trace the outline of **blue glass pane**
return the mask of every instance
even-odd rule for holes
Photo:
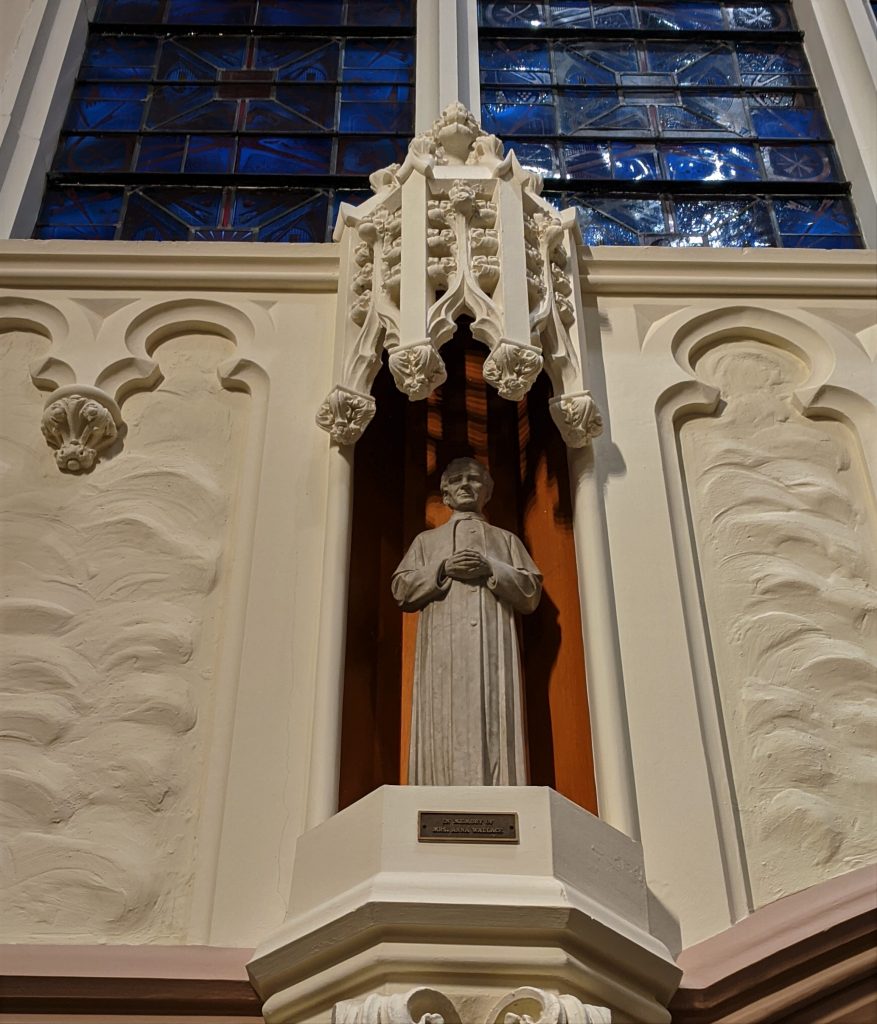
[[[684,48],[674,44],[652,43],[647,44],[648,66],[652,71],[675,74],[678,85],[731,86],[739,83],[731,49],[727,44],[703,44],[687,42]]]
[[[600,29],[614,29],[634,27],[638,25],[635,9],[632,4],[598,2],[594,1],[592,5],[594,27]]]
[[[146,89],[146,85],[112,82],[80,85],[75,88],[64,127],[69,130],[108,129],[118,131],[131,130],[136,131],[140,126]]]
[[[561,132],[569,135],[597,131],[627,133],[651,133],[651,124],[648,107],[631,104],[618,94],[575,94],[559,96]]]
[[[343,0],[296,0],[292,3],[288,0],[260,0],[258,19],[258,24],[272,26],[336,26],[342,23]]]
[[[61,225],[87,227],[97,225],[113,225],[117,222],[122,204],[123,192],[121,188],[85,187],[68,187],[47,189],[39,219],[40,223],[47,225]]]
[[[750,31],[790,30],[794,28],[789,9],[786,5],[773,3],[749,4],[742,6],[728,8],[729,28]]]
[[[88,69],[103,76],[104,71],[115,68],[150,68],[154,65],[157,41],[147,36],[95,36],[90,37],[82,62],[83,70]]]
[[[662,155],[667,177],[672,180],[705,181],[754,181],[761,177],[755,147],[742,145],[680,145],[662,147]]]
[[[591,4],[585,0],[571,0],[571,2],[564,2],[564,0],[554,0],[549,6],[551,24],[556,27],[571,28],[593,28],[593,15]]]
[[[573,178],[579,179],[604,178],[608,179],[612,177],[612,165],[610,149],[608,145],[593,144],[567,144],[562,147],[567,174]]]
[[[527,2],[488,2],[482,4],[479,11],[481,24],[491,27],[534,28],[544,27],[547,23],[546,18],[545,5],[541,3]]]
[[[137,24],[158,23],[162,20],[164,9],[160,0],[101,0],[95,20],[99,22],[112,22],[122,24]]]
[[[413,77],[414,57],[414,42],[410,39],[349,39],[345,42],[343,63],[344,69],[343,78],[347,82],[364,81],[407,82]]]
[[[705,30],[722,29],[724,25],[721,6],[717,3],[664,3],[656,5],[640,5],[639,11],[642,27],[647,28],[665,30]]]
[[[148,128],[166,127],[175,128],[189,128],[197,130],[230,131],[234,129],[238,105],[236,101],[214,99],[215,91],[212,86],[167,85],[155,87],[146,124]]]
[[[277,77],[279,81],[319,82],[334,81],[338,76],[339,46],[337,42],[327,42],[323,40],[305,40],[297,41],[284,38],[265,37],[258,40],[255,65],[259,69],[277,69]]]
[[[480,62],[482,70],[482,81],[489,84],[507,84],[518,85],[551,84],[551,76],[548,47],[546,43],[529,40],[497,40],[482,42],[480,49]]]
[[[546,177],[560,177],[559,163],[555,146],[551,144],[529,143],[516,142],[507,148],[514,151],[522,167],[527,170],[535,171]]]
[[[130,169],[136,136],[111,136],[77,135],[62,137],[52,170],[62,172],[126,171]]]
[[[182,164],[186,143],[186,135],[142,135],[136,168],[138,172],[151,173],[176,173],[182,170]]]
[[[233,223],[239,227],[259,227],[259,241],[323,241],[325,236],[328,207],[328,199],[324,192],[310,192],[299,190],[238,189],[233,207]]]
[[[407,149],[407,140],[401,139],[359,138],[350,137],[339,140],[336,174],[369,174],[379,167],[384,167],[394,163],[401,163],[404,159]]]
[[[660,177],[658,158],[654,149],[650,146],[645,146],[638,144],[613,143],[611,149],[613,176],[620,180],[651,180]]]
[[[826,146],[764,146],[762,151],[768,176],[772,180],[817,182],[838,180],[830,148]]]
[[[552,104],[553,98],[551,92],[517,90],[501,91],[482,90],[482,110],[483,128],[500,136],[520,134],[536,135],[554,134],[555,130],[554,108]]]
[[[234,166],[235,146],[235,138],[230,136],[192,135],[189,139],[185,162],[185,171],[189,173],[203,173],[210,174],[231,172]]]
[[[348,2],[346,21],[349,26],[395,27],[405,27],[413,25],[413,0],[356,0]]]
[[[811,79],[803,52],[800,47],[789,45],[739,44],[737,46],[737,53],[743,84],[750,86],[765,88],[811,84]]]
[[[164,189],[144,189],[143,194],[164,207],[171,213],[186,223],[195,226],[215,224],[219,217],[222,195],[222,189],[162,188]]]
[[[829,132],[822,113],[815,105],[815,100],[811,95],[803,93],[767,93],[752,95],[748,97],[753,128],[761,138],[828,138]]]
[[[679,245],[738,246],[770,246],[774,244],[774,237],[768,210],[765,201],[758,199],[723,199],[685,200],[679,199],[674,202],[677,237],[673,243]]]
[[[613,197],[589,199],[566,195],[567,204],[576,207],[578,221],[585,243],[589,245],[639,245],[666,231],[665,216],[660,199],[621,198]]]
[[[252,100],[248,102],[246,130],[276,132],[292,131],[319,132],[333,129],[335,106],[335,88],[330,86],[287,86],[276,88],[277,100]]]
[[[167,0],[168,6],[166,20],[167,24],[213,24],[221,26],[253,25],[255,13],[255,0]]]
[[[781,235],[783,247],[800,248],[827,249],[858,249],[863,248],[860,238],[854,236],[832,235]]]
[[[120,237],[129,240],[147,241],[188,240],[189,236],[188,227],[164,209],[138,193],[134,193],[129,197]]]
[[[410,132],[413,122],[413,109],[410,86],[384,85],[346,85],[342,88],[339,127],[341,132]]]
[[[239,36],[217,37],[189,36],[167,41],[163,44],[158,70],[158,77],[178,81],[214,80],[218,70],[243,68],[247,48],[246,39]]]
[[[34,233],[34,238],[45,239],[84,240],[113,240],[115,236],[116,225],[104,226],[73,226],[69,225],[53,226],[38,225]]]
[[[243,173],[292,174],[329,174],[332,149],[332,138],[261,137],[241,137],[238,170]]]
[[[662,134],[673,135],[732,135],[742,137],[751,137],[753,133],[749,126],[743,100],[729,95],[699,95],[683,94],[683,105],[663,104],[658,107],[659,128]]]
[[[631,43],[606,43],[599,46],[590,46],[583,44],[566,44],[557,42],[554,47],[556,72],[558,84],[567,85],[615,85],[619,83],[621,74],[627,72],[632,73],[637,71],[639,66],[636,47]]]
[[[786,199],[776,198],[773,203],[780,231],[784,236],[788,234],[795,235],[813,234],[820,235],[858,235],[858,230],[849,200],[838,198],[807,198]]]

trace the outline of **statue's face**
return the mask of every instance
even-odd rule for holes
[[[455,511],[473,511],[480,512],[487,500],[487,482],[479,464],[472,462],[456,465],[445,481],[443,489],[443,497],[445,504]]]

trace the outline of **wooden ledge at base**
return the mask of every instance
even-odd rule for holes
[[[760,909],[731,928],[682,952],[677,963],[685,970],[681,985],[669,1006],[674,1024],[865,1024],[877,1020],[877,866],[868,866],[795,894]]]

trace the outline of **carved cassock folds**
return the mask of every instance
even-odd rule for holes
[[[393,576],[392,594],[405,611],[420,611],[415,664],[409,775],[409,783],[425,785],[524,785],[527,781],[522,708],[521,673],[514,614],[532,612],[540,601],[542,576],[517,536],[489,524],[479,512],[456,510],[448,523],[418,535]],[[491,575],[479,583],[443,577],[442,564],[458,551],[474,551],[488,559]]]

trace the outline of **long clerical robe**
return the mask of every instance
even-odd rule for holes
[[[392,594],[404,611],[420,611],[416,648],[408,783],[424,785],[524,785],[527,781],[523,720],[520,663],[514,612],[533,612],[541,596],[542,576],[518,537],[489,523],[478,513],[455,512],[448,523],[418,535],[393,575]],[[490,561],[493,575],[482,584],[438,578],[443,560],[463,549],[476,550]]]

